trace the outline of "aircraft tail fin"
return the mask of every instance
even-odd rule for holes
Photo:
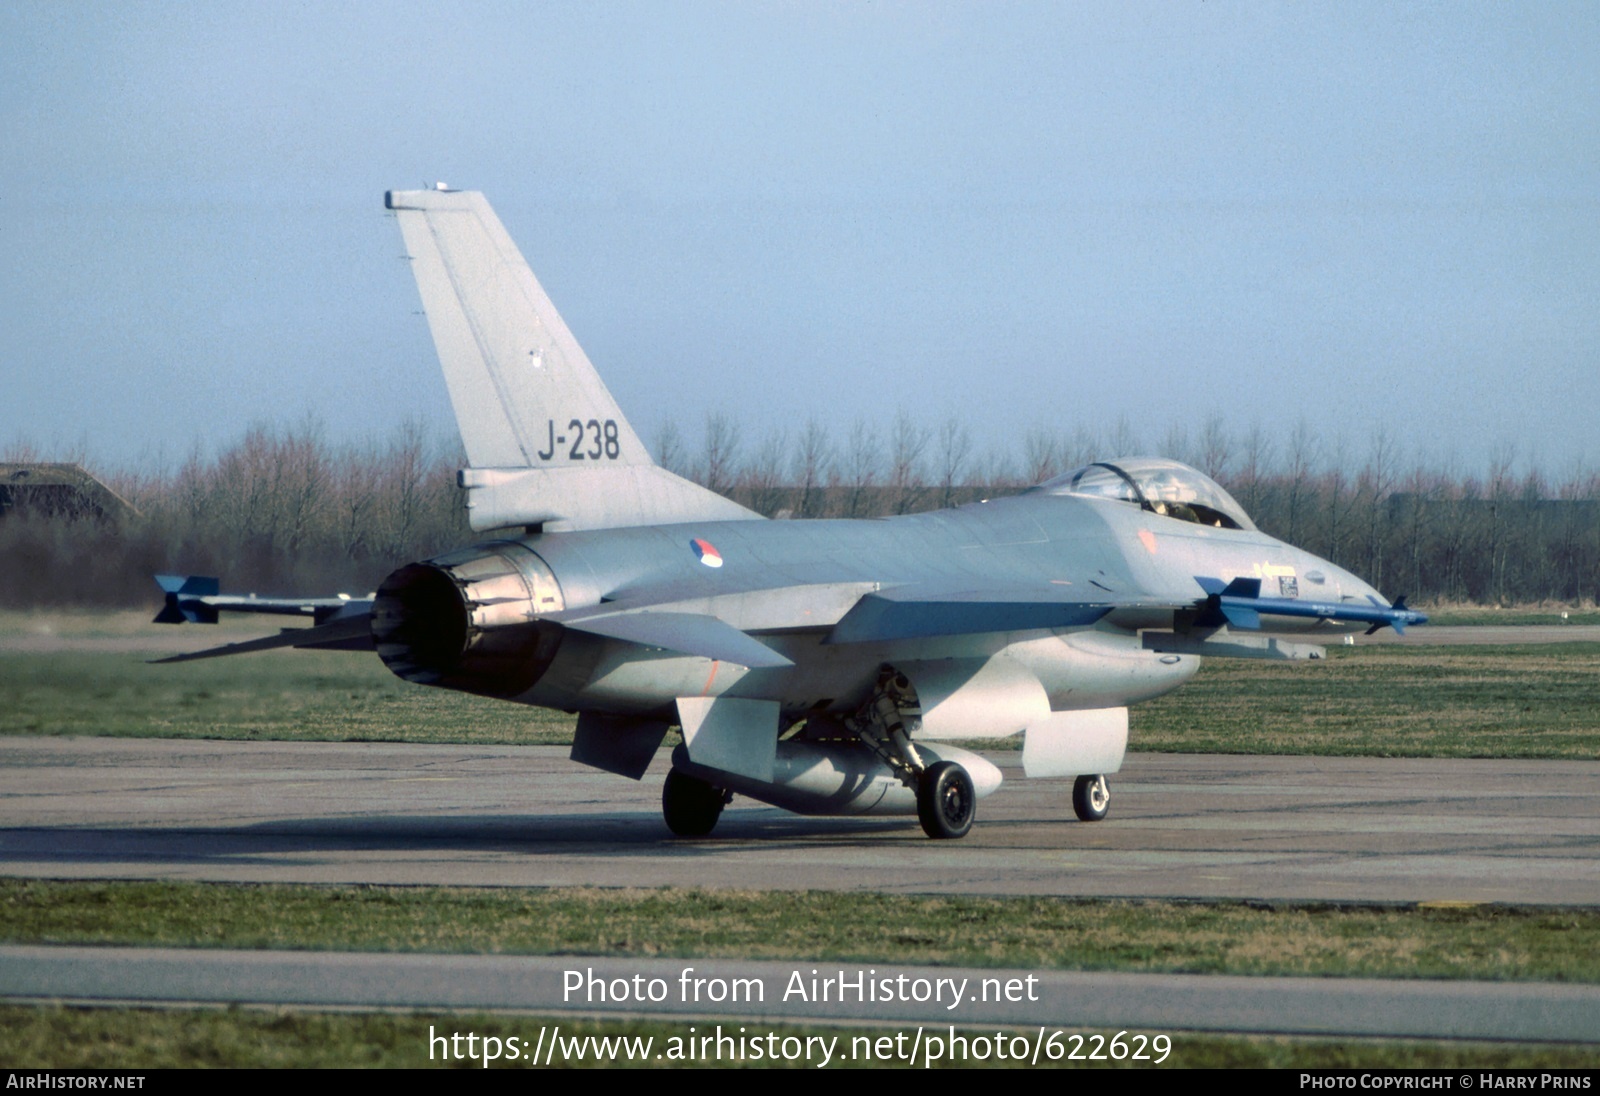
[[[433,190],[387,192],[386,207],[396,213],[442,367],[468,459],[461,483],[468,489],[471,524],[476,529],[538,524],[559,530],[759,517],[752,512],[656,465],[481,192]]]

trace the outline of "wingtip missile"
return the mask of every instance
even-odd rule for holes
[[[160,574],[154,577],[164,593],[164,605],[152,622],[173,624],[192,623],[205,623],[214,624],[218,622],[218,610],[202,599],[219,596],[221,583],[217,577],[203,576],[184,576]]]
[[[154,577],[164,593],[164,605],[152,622],[173,624],[194,623],[218,624],[219,612],[261,613],[312,617],[319,626],[337,619],[347,619],[366,614],[370,609],[373,598],[357,599],[344,594],[323,598],[286,598],[228,595],[221,594],[218,577],[159,574]]]
[[[1403,635],[1407,626],[1424,624],[1429,620],[1426,614],[1408,608],[1405,603],[1406,595],[1399,596],[1386,608],[1381,602],[1369,595],[1369,599],[1375,607],[1376,611],[1383,614],[1385,618],[1375,620],[1365,634],[1371,635],[1387,626],[1393,627],[1397,634]]]
[[[1388,606],[1369,594],[1367,604],[1264,597],[1259,597],[1260,579],[1237,578],[1225,584],[1220,578],[1195,575],[1195,580],[1207,596],[1197,605],[1201,612],[1198,623],[1212,628],[1226,624],[1236,629],[1251,631],[1261,630],[1261,615],[1315,619],[1372,625],[1365,634],[1370,635],[1384,627],[1393,627],[1398,634],[1404,634],[1406,626],[1427,623],[1427,615],[1405,607],[1405,597],[1401,596]]]

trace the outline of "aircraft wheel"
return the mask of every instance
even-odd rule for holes
[[[1109,787],[1104,774],[1078,776],[1075,782],[1073,792],[1073,805],[1076,815],[1081,821],[1094,822],[1102,820],[1106,817],[1109,807]]]
[[[918,814],[923,829],[930,838],[950,839],[964,837],[971,828],[975,813],[976,794],[971,777],[960,764],[949,761],[940,761],[929,767],[920,775],[918,793]]]
[[[706,782],[674,769],[668,772],[663,791],[663,818],[670,830],[679,837],[700,837],[708,835],[713,830],[728,799],[727,792]]]

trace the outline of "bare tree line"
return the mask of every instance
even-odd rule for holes
[[[269,593],[366,593],[394,566],[454,547],[471,538],[455,480],[462,458],[456,450],[430,440],[420,424],[406,424],[387,441],[360,446],[331,446],[317,423],[292,427],[254,426],[235,444],[210,458],[196,450],[175,467],[106,473],[100,476],[139,513],[115,522],[12,513],[0,522],[0,606],[144,604],[155,596],[154,573],[221,575],[229,591]],[[27,447],[11,447],[6,460],[38,459]]]
[[[1126,418],[1102,428],[1028,429],[1011,452],[980,451],[958,416],[933,424],[904,414],[844,423],[814,419],[753,439],[728,414],[709,415],[697,440],[670,423],[654,439],[660,464],[771,517],[862,518],[929,510],[1012,493],[1096,459],[1152,451],[1193,465],[1224,484],[1262,529],[1349,568],[1385,591],[1431,602],[1589,604],[1600,595],[1600,473],[1576,465],[1557,477],[1521,466],[1512,447],[1498,447],[1482,469],[1406,458],[1393,434],[1375,429],[1360,445],[1321,436],[1303,420],[1280,437],[1256,425],[1235,433],[1219,415],[1169,427],[1154,445],[1144,445]],[[0,605],[142,605],[154,597],[153,572],[220,574],[229,590],[279,593],[368,592],[391,568],[471,541],[454,475],[463,460],[456,446],[433,441],[414,423],[385,441],[361,446],[331,445],[315,422],[289,427],[257,426],[214,457],[196,451],[174,467],[101,474],[140,513],[120,521],[69,520],[14,512],[0,522]],[[13,446],[6,459],[38,459],[38,454]]]
[[[1341,436],[1324,438],[1304,419],[1279,438],[1257,423],[1235,433],[1221,415],[1169,426],[1155,445],[1144,445],[1126,417],[1098,430],[1081,424],[1063,432],[1037,426],[1023,434],[1016,453],[979,453],[965,424],[955,416],[933,425],[901,413],[888,421],[858,419],[843,427],[810,419],[794,434],[769,435],[741,462],[738,425],[723,414],[707,417],[704,448],[695,455],[675,427],[660,436],[664,464],[769,516],[814,518],[879,516],[939,508],[1017,492],[1094,460],[1151,452],[1193,465],[1229,489],[1262,530],[1338,563],[1388,592],[1421,601],[1478,604],[1557,602],[1574,605],[1600,602],[1600,472],[1577,464],[1556,477],[1536,468],[1521,469],[1514,447],[1498,445],[1483,468],[1470,470],[1454,459],[1438,464],[1405,456],[1395,434],[1380,426],[1358,446]]]

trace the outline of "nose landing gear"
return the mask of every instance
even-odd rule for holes
[[[1095,822],[1103,820],[1107,815],[1109,807],[1109,787],[1104,774],[1081,775],[1075,781],[1072,798],[1074,810],[1079,820],[1087,822]]]

